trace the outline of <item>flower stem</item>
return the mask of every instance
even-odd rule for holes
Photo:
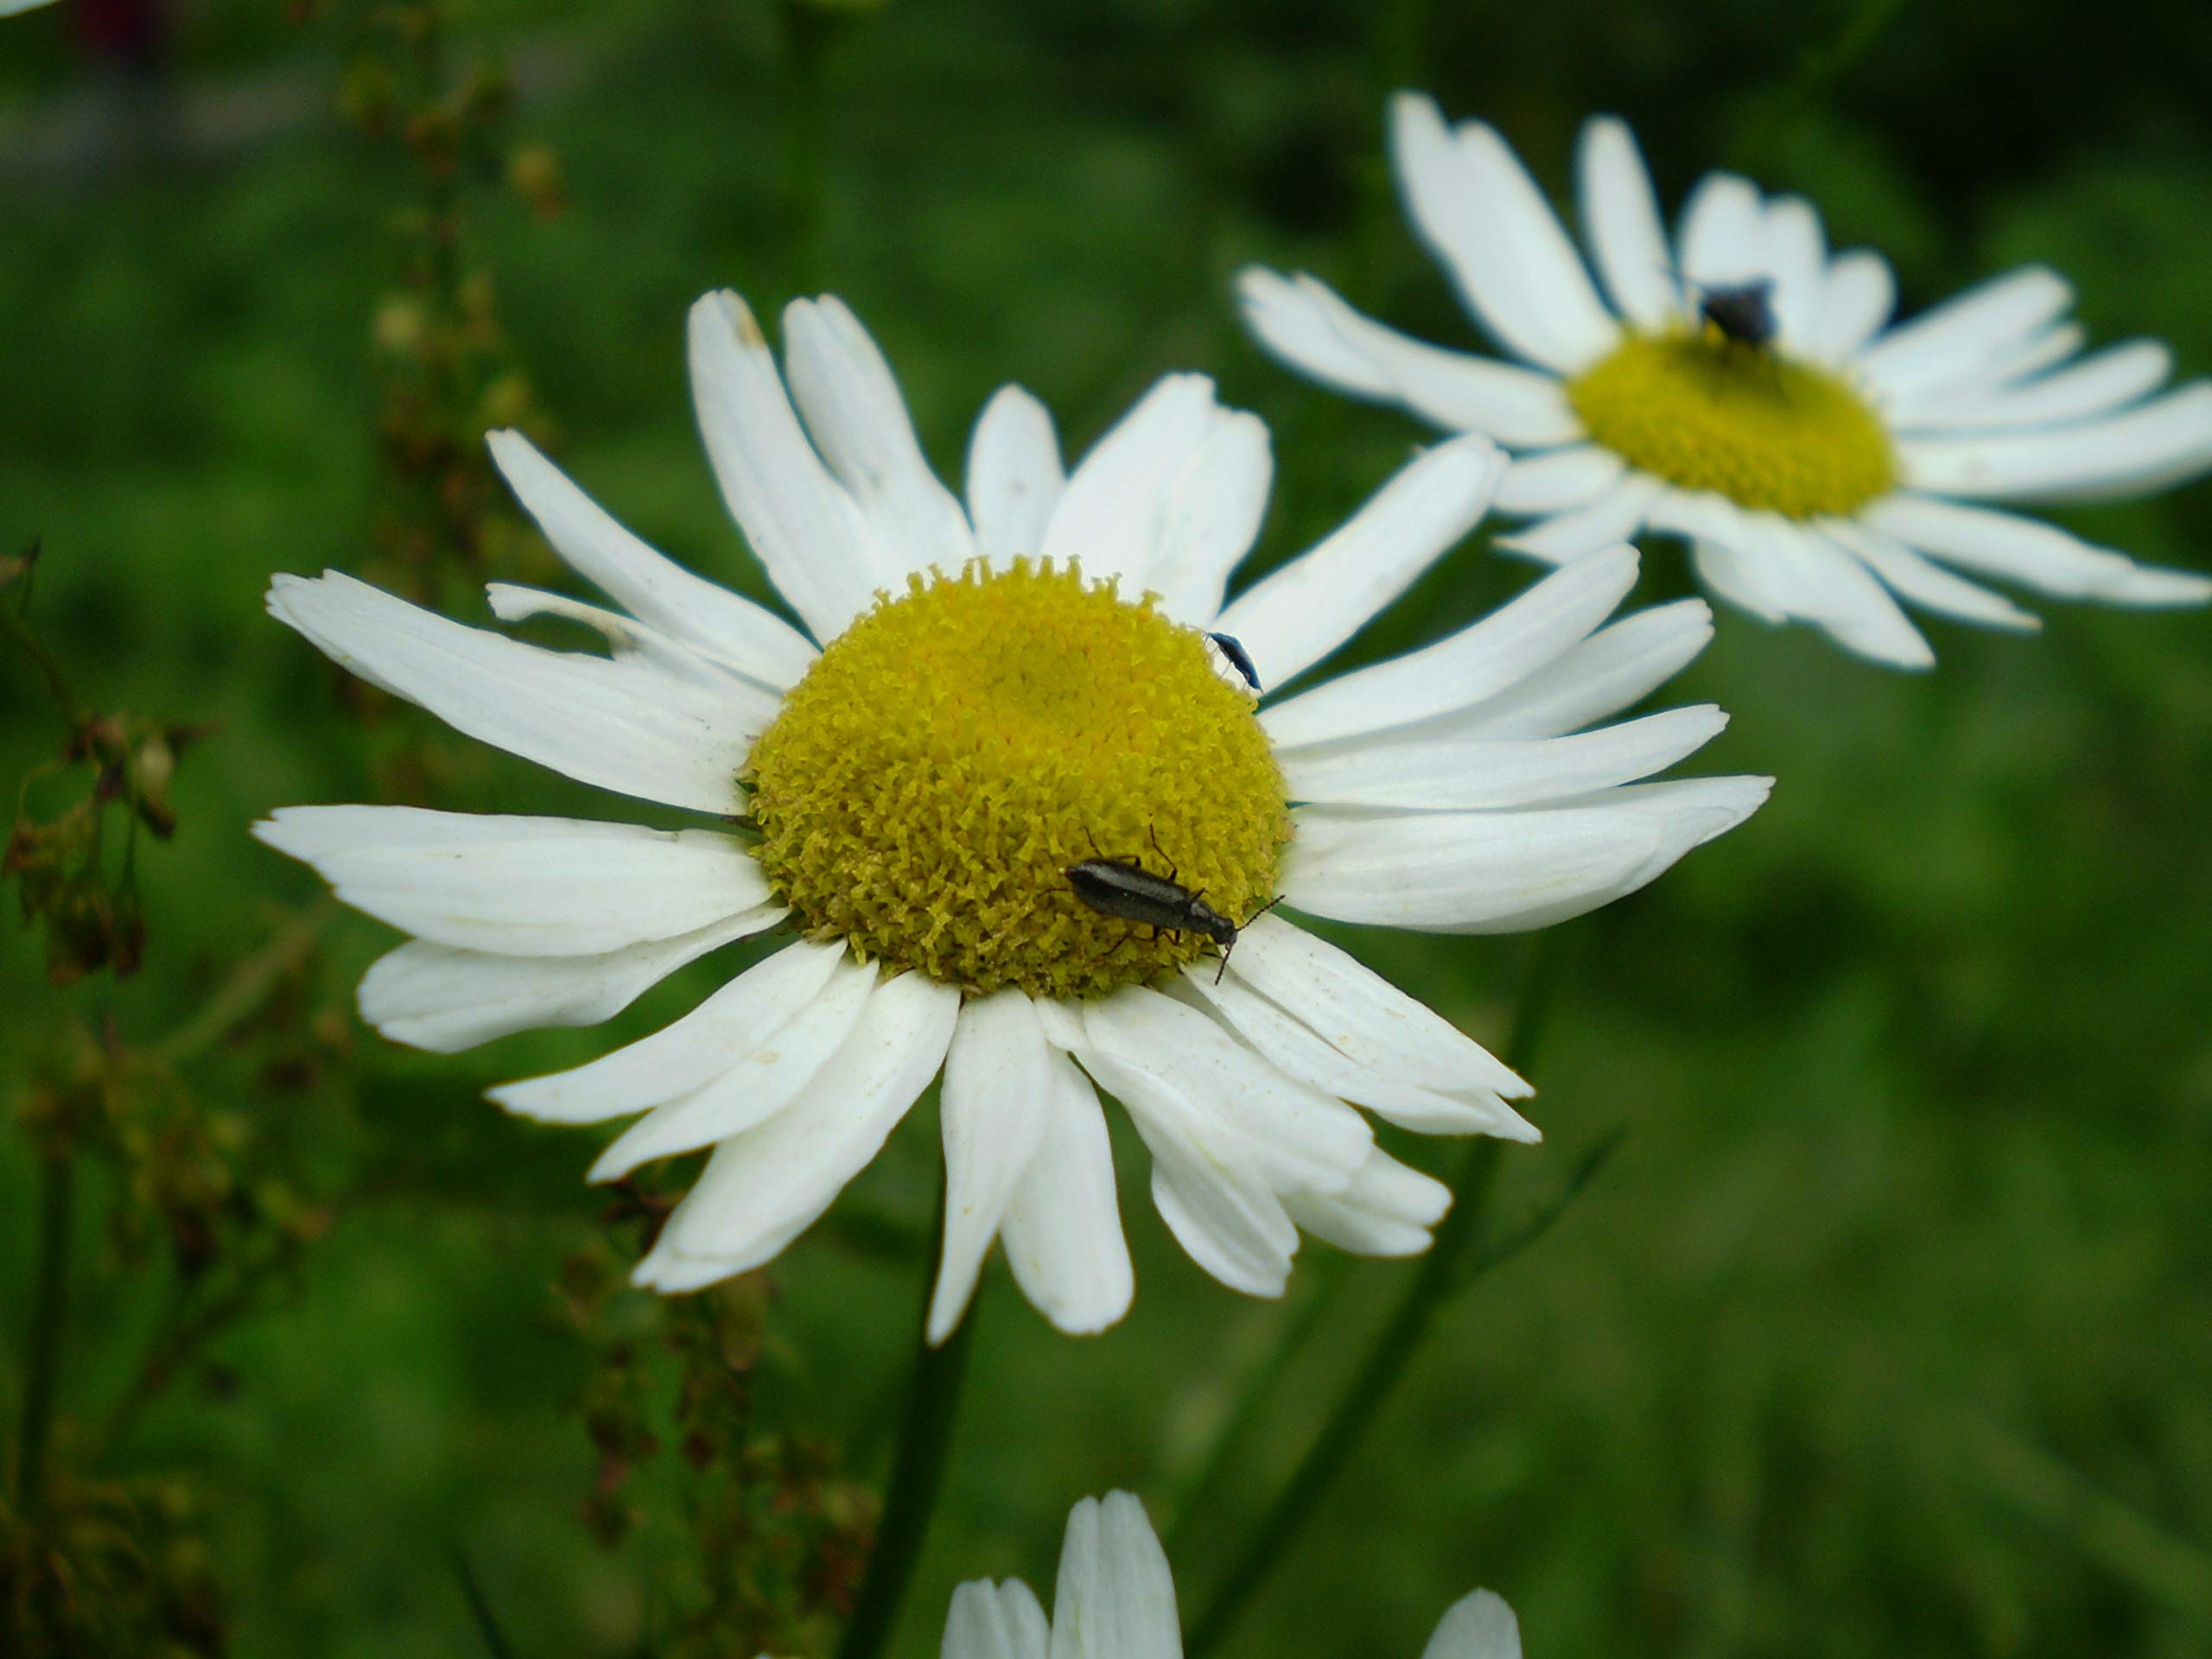
[[[1904,8],[1905,0],[1856,0],[1847,10],[1840,28],[1824,44],[1804,50],[1792,75],[1762,89],[1749,102],[1730,154],[1729,164],[1738,170],[1759,172],[1773,163],[1782,139],[1854,68]]]
[[[887,1647],[905,1591],[926,1536],[946,1464],[969,1343],[977,1314],[973,1307],[942,1346],[931,1347],[926,1335],[931,1277],[941,1254],[944,1224],[944,1198],[940,1197],[933,1251],[925,1274],[916,1355],[899,1441],[875,1541],[837,1659],[875,1659]]]
[[[838,20],[814,6],[787,0],[783,9],[785,168],[785,220],[786,272],[794,293],[807,295],[822,285],[824,264],[823,225],[826,190],[827,55]]]
[[[1338,1312],[1336,1284],[1327,1284],[1307,1293],[1261,1366],[1256,1370],[1217,1429],[1203,1464],[1184,1489],[1166,1506],[1172,1519],[1163,1539],[1170,1559],[1179,1559],[1208,1511],[1205,1501],[1225,1477],[1237,1452],[1249,1438],[1266,1405],[1281,1386],[1294,1362],[1325,1318]]]
[[[52,1418],[55,1383],[67,1319],[68,1249],[73,1207],[74,1163],[67,1151],[53,1151],[42,1160],[38,1241],[31,1313],[26,1343],[29,1358],[19,1440],[17,1503],[23,1515],[35,1516],[42,1507],[45,1492],[45,1462]]]
[[[1198,1659],[1217,1644],[1271,1573],[1338,1474],[1408,1365],[1455,1288],[1465,1282],[1466,1259],[1483,1227],[1503,1151],[1502,1141],[1481,1137],[1465,1146],[1450,1182],[1454,1199],[1420,1267],[1281,1491],[1267,1510],[1222,1587],[1193,1624],[1185,1643],[1186,1659]],[[1503,1056],[1517,1067],[1528,1067],[1549,1015],[1564,963],[1560,929],[1537,935],[1526,966]]]
[[[78,700],[59,661],[22,617],[9,606],[0,604],[0,631],[26,655],[48,683],[49,693],[63,721],[73,734],[91,722],[88,713]]]

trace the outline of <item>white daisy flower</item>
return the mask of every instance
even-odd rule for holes
[[[1084,1498],[1071,1512],[1060,1559],[1053,1616],[1048,1620],[1034,1593],[1021,1580],[963,1582],[953,1592],[941,1647],[941,1659],[1180,1659],[1183,1646],[1169,1563],[1137,1497],[1117,1491],[1101,1499]],[[1477,1591],[1449,1608],[1424,1649],[1423,1659],[1520,1659],[1522,1649],[1518,1623],[1507,1604],[1492,1592]]]
[[[1133,1286],[1096,1084],[1121,1099],[1150,1152],[1156,1206],[1198,1264],[1240,1291],[1280,1294],[1301,1229],[1369,1255],[1421,1251],[1448,1192],[1378,1150],[1359,1107],[1417,1132],[1537,1137],[1508,1103],[1529,1085],[1436,1014],[1266,905],[1353,922],[1478,933],[1543,926],[1632,891],[1757,808],[1766,779],[1648,782],[1720,729],[1710,706],[1584,730],[1648,693],[1702,646],[1711,618],[1695,601],[1606,623],[1637,574],[1625,547],[1579,564],[1441,643],[1277,701],[1262,712],[1210,631],[1241,642],[1263,684],[1293,681],[1345,642],[1481,518],[1504,462],[1487,440],[1465,437],[1421,454],[1340,530],[1224,605],[1227,580],[1256,534],[1272,477],[1267,431],[1192,375],[1165,378],[1066,474],[1049,415],[1018,387],[1000,391],[975,429],[965,506],[931,474],[885,359],[834,297],[790,308],[782,372],[742,301],[717,293],[693,308],[689,347],[699,423],[728,505],[807,632],[680,568],[626,531],[516,433],[492,435],[498,464],[557,553],[624,611],[502,584],[488,590],[498,618],[563,617],[603,634],[613,656],[551,651],[441,618],[339,574],[275,578],[269,609],[344,666],[469,734],[579,780],[720,822],[683,829],[367,806],[288,808],[256,832],[322,873],[347,902],[415,936],[365,976],[362,1015],[391,1039],[442,1053],[528,1028],[601,1022],[687,962],[782,924],[798,935],[670,1027],[573,1071],[499,1087],[492,1098],[520,1116],[570,1124],[635,1117],[590,1172],[613,1180],[653,1160],[713,1148],[636,1275],[640,1285],[681,1292],[765,1264],[825,1211],[941,1069],[949,1207],[931,1339],[954,1328],[995,1237],[1029,1300],[1064,1331],[1096,1332],[1126,1310]],[[1116,860],[1202,896],[1234,950],[1090,908],[1068,871]]]
[[[2196,605],[2212,598],[2212,579],[2144,566],[2042,521],[1975,503],[2077,500],[2141,493],[2212,467],[2212,383],[2158,392],[2171,369],[2165,346],[2140,340],[2083,357],[2065,280],[2036,266],[1988,282],[1904,324],[1890,327],[1895,283],[1884,259],[1863,249],[1830,255],[1815,209],[1801,197],[1766,197],[1743,177],[1713,173],[1693,193],[1671,247],[1635,139],[1620,120],[1597,118],[1583,128],[1576,178],[1596,283],[1523,165],[1491,126],[1472,121],[1451,130],[1429,97],[1402,92],[1391,107],[1394,167],[1415,227],[1479,322],[1521,365],[1422,344],[1359,314],[1315,278],[1248,268],[1238,284],[1249,326],[1281,361],[1344,392],[1400,405],[1446,429],[1486,433],[1515,452],[1496,505],[1537,521],[1498,545],[1557,564],[1649,530],[1685,537],[1702,582],[1765,620],[1806,620],[1858,654],[1904,668],[1927,667],[1933,652],[1897,602],[1993,626],[2034,629],[2036,618],[1960,572],[2003,578],[2062,596],[2145,607]]]

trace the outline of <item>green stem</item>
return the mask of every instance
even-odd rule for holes
[[[67,1312],[67,1253],[73,1207],[74,1164],[67,1153],[48,1154],[42,1162],[39,1228],[31,1315],[26,1342],[29,1360],[19,1442],[17,1502],[23,1514],[35,1516],[42,1507],[46,1490],[45,1468],[55,1387]]]
[[[1418,1272],[1301,1461],[1258,1527],[1221,1591],[1194,1625],[1185,1644],[1186,1659],[1198,1659],[1217,1644],[1269,1573],[1337,1476],[1408,1365],[1439,1310],[1457,1253],[1481,1223],[1500,1159],[1501,1142],[1485,1137],[1465,1147],[1453,1181],[1454,1201]]]
[[[158,1065],[176,1066],[191,1060],[219,1042],[260,1007],[276,985],[309,957],[337,913],[336,903],[326,897],[280,929],[260,950],[241,960],[194,1014],[149,1050],[149,1058]]]
[[[88,1443],[95,1458],[112,1450],[130,1432],[141,1413],[164,1390],[209,1342],[251,1310],[267,1281],[294,1259],[294,1252],[281,1248],[240,1269],[237,1281],[223,1294],[180,1315],[150,1346],[130,1388],[102,1421]]]
[[[456,1545],[453,1553],[454,1566],[474,1624],[486,1653],[493,1659],[514,1659],[514,1649],[507,1638],[465,1552]]]
[[[1399,266],[1405,227],[1387,148],[1377,127],[1376,148],[1363,156],[1358,167],[1353,233],[1350,238],[1351,274],[1359,292],[1376,293]],[[1380,111],[1398,91],[1426,84],[1423,70],[1431,25],[1431,0],[1391,0],[1375,8],[1370,57],[1374,82],[1372,108]]]
[[[0,604],[0,632],[3,632],[23,652],[45,680],[62,720],[73,734],[89,722],[89,715],[75,696],[60,662],[21,616],[10,607]]]
[[[1204,1501],[1224,1479],[1237,1450],[1246,1442],[1267,1402],[1274,1396],[1294,1362],[1325,1316],[1338,1310],[1332,1285],[1308,1294],[1217,1429],[1203,1465],[1179,1494],[1165,1506],[1172,1519],[1163,1539],[1170,1559],[1180,1559],[1201,1516],[1208,1513]]]
[[[1731,164],[1739,170],[1759,170],[1772,161],[1777,149],[1791,127],[1853,69],[1903,10],[1906,0],[1854,0],[1847,9],[1840,29],[1822,45],[1802,51],[1794,75],[1752,104],[1731,154]]]
[[[812,6],[787,0],[783,9],[785,58],[785,219],[788,276],[795,294],[810,294],[823,285],[824,265],[823,232],[826,163],[826,56],[837,21]]]
[[[958,1395],[976,1312],[973,1307],[942,1346],[931,1347],[926,1335],[931,1276],[942,1250],[944,1202],[941,1197],[934,1249],[924,1280],[917,1351],[898,1450],[874,1544],[837,1659],[874,1659],[887,1648],[904,1593],[924,1543],[947,1462]]]
[[[1185,1643],[1186,1659],[1198,1659],[1219,1643],[1304,1526],[1408,1366],[1454,1289],[1466,1281],[1465,1263],[1486,1217],[1503,1153],[1503,1142],[1485,1136],[1465,1146],[1450,1183],[1454,1198],[1417,1271],[1286,1484],[1262,1519],[1218,1593],[1194,1624]],[[1564,964],[1560,930],[1541,932],[1532,944],[1504,1052],[1510,1063],[1525,1069],[1529,1065],[1549,1016]]]

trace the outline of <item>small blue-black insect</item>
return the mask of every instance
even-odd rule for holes
[[[1207,903],[1202,893],[1193,893],[1174,879],[1173,864],[1166,877],[1147,871],[1134,858],[1110,858],[1101,856],[1068,866],[1064,871],[1076,896],[1089,907],[1103,914],[1166,931],[1199,933],[1221,948],[1222,965],[1217,975],[1217,983],[1241,930],[1280,902],[1280,895],[1239,925]]]
[[[1778,323],[1771,302],[1772,280],[1764,278],[1733,285],[1700,287],[1700,315],[1731,343],[1753,348],[1763,348],[1771,344],[1778,332]]]
[[[1262,689],[1255,666],[1249,654],[1236,638],[1224,632],[1210,632],[1205,637],[1217,647],[1256,696]]]

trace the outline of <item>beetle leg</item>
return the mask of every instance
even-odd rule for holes
[[[1157,838],[1156,826],[1148,823],[1147,831],[1154,851],[1166,867],[1167,878],[1172,881],[1179,880],[1179,874],[1177,867],[1162,849]]]

